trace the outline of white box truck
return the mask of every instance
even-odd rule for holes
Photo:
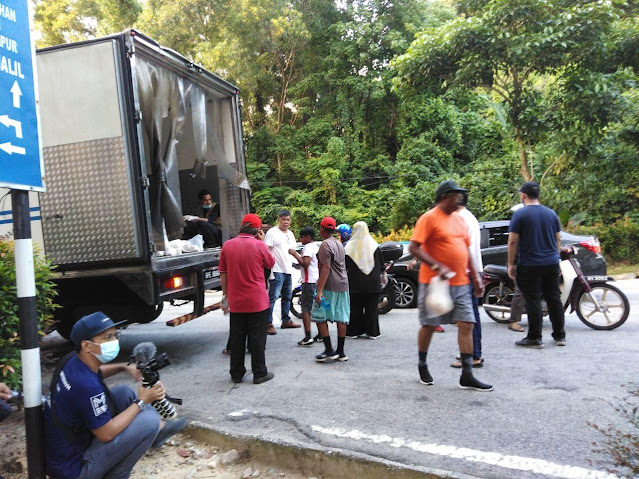
[[[165,301],[177,299],[194,301],[193,318],[204,313],[204,291],[219,288],[218,263],[220,248],[167,256],[167,243],[181,237],[185,224],[183,214],[193,214],[199,209],[198,190],[206,188],[220,208],[220,225],[223,241],[237,234],[242,216],[249,211],[249,188],[246,175],[238,88],[138,32],[133,30],[89,41],[47,48],[37,52],[41,127],[47,191],[40,195],[39,213],[45,252],[56,267],[55,278],[60,293],[56,302],[63,307],[56,313],[57,329],[66,338],[72,326],[81,316],[100,309],[117,320],[144,323],[157,318]]]

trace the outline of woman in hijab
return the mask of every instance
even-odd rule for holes
[[[367,337],[371,339],[377,339],[380,335],[378,316],[378,307],[379,295],[382,289],[381,284],[381,278],[384,265],[382,255],[377,243],[370,234],[367,224],[363,222],[356,222],[352,229],[352,237],[345,246],[347,274],[348,274],[351,309],[350,320],[346,335],[351,338],[360,337]]]

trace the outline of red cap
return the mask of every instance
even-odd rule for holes
[[[336,228],[336,221],[334,218],[330,217],[324,217],[320,223],[320,226],[330,230],[335,230]]]
[[[262,220],[261,219],[258,215],[254,214],[248,214],[243,217],[242,221],[242,225],[246,225],[247,224],[252,227],[257,228],[261,228],[262,224]]]

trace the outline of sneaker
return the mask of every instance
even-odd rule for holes
[[[287,321],[283,321],[281,325],[281,329],[298,328],[300,328],[302,325],[298,323],[295,323],[291,320]]]
[[[439,325],[435,328],[434,332],[439,333],[443,333],[445,332],[444,328],[440,325]]]
[[[175,434],[181,431],[186,425],[186,420],[183,418],[176,418],[178,419],[166,420],[164,426],[160,431],[151,446],[153,448],[158,448],[165,444],[168,439]]]
[[[555,338],[555,342],[557,346],[566,346],[566,342],[565,338],[563,338],[558,340],[556,339]]]
[[[323,342],[323,339],[321,335],[319,334],[318,334],[312,339],[316,342]]]
[[[526,338],[525,338],[514,343],[518,346],[530,348],[540,349],[544,347],[542,340],[533,340]]]
[[[334,359],[337,361],[343,362],[348,361],[348,357],[343,352],[339,352],[338,355],[338,357]]]
[[[350,339],[356,339],[360,337],[360,335],[347,335],[346,337]]]
[[[310,338],[306,338],[305,336],[305,338],[297,343],[300,346],[311,346],[313,343],[314,345],[314,339],[309,337]]]
[[[483,383],[475,378],[472,374],[466,375],[462,374],[460,378],[459,388],[467,390],[473,390],[483,392],[488,392],[493,390],[494,386]]]
[[[328,360],[334,360],[338,358],[339,356],[336,352],[332,351],[331,352],[325,351],[324,352],[316,356],[316,361],[319,362],[325,362]]]
[[[267,331],[268,336],[269,335],[276,335],[277,333],[274,326],[271,323]]]
[[[270,372],[267,372],[267,374],[258,378],[253,377],[255,378],[253,380],[254,384],[260,384],[268,381],[274,378],[274,373]]]
[[[422,365],[424,366],[418,366],[420,377],[420,383],[422,384],[429,385],[433,385],[434,383],[432,376],[430,374],[426,365]]]
[[[243,381],[243,377],[233,378],[232,376],[232,381],[236,384],[238,384],[242,382]]]
[[[372,340],[376,340],[381,337],[381,334],[380,334],[376,336],[366,335],[363,336],[364,338]]]

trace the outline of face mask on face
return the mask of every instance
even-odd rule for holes
[[[97,354],[93,353],[102,363],[107,363],[111,361],[117,357],[119,353],[120,349],[119,341],[117,339],[112,341],[111,341],[100,344],[101,354]]]
[[[205,209],[207,210],[212,208],[214,206],[211,204],[206,204],[202,205],[202,206],[204,210]]]

